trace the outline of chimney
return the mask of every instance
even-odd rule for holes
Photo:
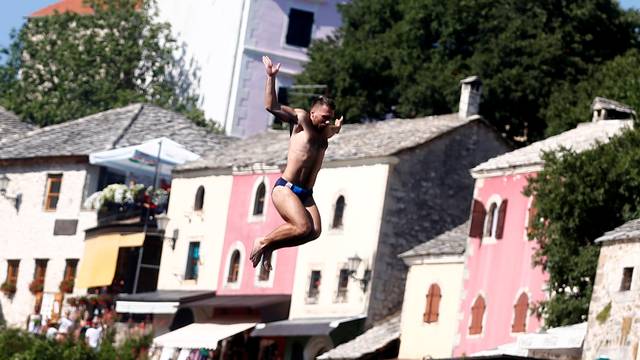
[[[601,97],[595,97],[591,106],[593,116],[592,117],[592,122],[607,120],[621,120],[636,119],[636,112],[631,107],[613,100],[608,99]]]
[[[461,86],[461,90],[458,115],[460,119],[465,119],[473,115],[477,115],[479,112],[480,98],[481,100],[482,82],[478,76],[471,76],[460,81]]]

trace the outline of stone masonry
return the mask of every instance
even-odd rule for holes
[[[380,240],[374,265],[370,304],[367,321],[371,324],[400,310],[402,305],[406,272],[406,265],[396,256],[468,220],[474,182],[468,170],[490,158],[509,150],[507,146],[493,130],[479,122],[472,122],[462,127],[444,134],[422,146],[407,150],[398,154],[399,162],[391,169],[381,228]]]

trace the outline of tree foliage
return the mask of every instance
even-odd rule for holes
[[[545,168],[530,180],[524,194],[536,196],[537,221],[533,222],[531,236],[539,244],[535,259],[536,263],[541,264],[550,276],[548,286],[552,297],[540,307],[547,325],[553,327],[585,321],[598,262],[599,247],[593,240],[627,221],[640,216],[640,130],[628,130],[610,141],[591,150],[578,153],[565,149],[558,152],[545,154]]]
[[[565,83],[558,86],[551,96],[549,105],[545,112],[545,117],[548,122],[547,135],[553,135],[575,127],[578,123],[586,121],[591,118],[590,107],[591,103],[596,96],[604,97],[625,103],[635,109],[640,110],[640,60],[640,50],[632,49],[625,53],[599,66],[594,67],[587,78],[576,84]]]
[[[511,138],[518,140],[534,140],[542,137],[545,127],[542,114],[557,83],[578,81],[588,74],[591,67],[620,55],[637,44],[636,29],[640,23],[634,13],[621,10],[617,2],[610,0],[546,1],[506,0],[462,0],[446,1],[424,0],[354,0],[340,7],[343,23],[335,36],[313,43],[309,50],[310,61],[296,82],[300,84],[326,84],[349,121],[358,121],[364,118],[380,119],[390,114],[401,117],[408,117],[449,112],[457,108],[458,96],[458,81],[469,75],[480,75],[485,85],[481,112]]]
[[[197,107],[198,98],[193,92],[193,81],[197,80],[197,69],[191,69],[179,55],[180,48],[171,33],[169,24],[156,21],[155,1],[119,0],[92,0],[87,2],[94,10],[94,15],[80,15],[73,13],[66,13],[30,18],[14,37],[12,45],[2,51],[7,58],[4,66],[0,67],[0,103],[25,119],[42,126],[66,121],[97,112],[137,102],[148,102],[181,112],[200,123],[204,123],[203,113]]]

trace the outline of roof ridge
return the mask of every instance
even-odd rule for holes
[[[108,148],[110,149],[114,149],[118,143],[119,142],[121,141],[133,124],[137,120],[144,109],[146,105],[142,103],[138,103],[139,107],[138,111],[137,111],[128,123],[124,126],[120,132],[120,133],[111,144],[112,145]]]

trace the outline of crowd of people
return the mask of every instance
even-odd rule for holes
[[[112,310],[106,309],[95,309],[93,313],[86,309],[65,310],[62,316],[58,319],[48,319],[42,315],[36,306],[34,314],[30,315],[27,322],[27,331],[32,334],[44,336],[47,338],[62,342],[71,339],[78,341],[83,341],[90,347],[96,349],[98,348],[108,328],[113,326],[114,314]]]

